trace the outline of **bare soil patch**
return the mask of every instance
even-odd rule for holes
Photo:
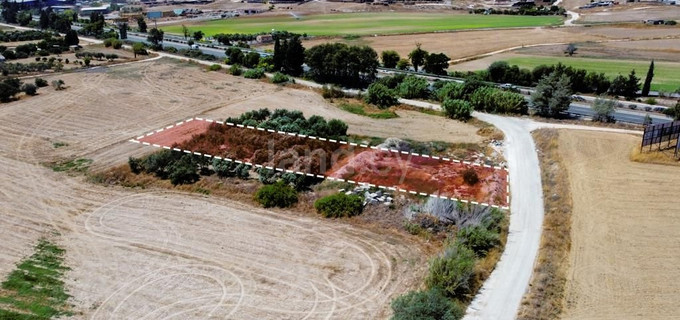
[[[559,139],[560,153],[567,165],[573,201],[572,247],[569,259],[569,268],[567,276],[565,319],[614,319],[636,317],[647,319],[665,319],[680,317],[680,308],[677,303],[680,297],[676,280],[680,275],[677,267],[680,250],[677,240],[677,232],[680,228],[680,219],[675,213],[680,204],[677,195],[680,190],[680,167],[636,163],[629,160],[628,156],[634,143],[639,141],[639,137],[618,134],[571,131],[560,131]]]

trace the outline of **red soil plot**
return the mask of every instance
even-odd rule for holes
[[[135,142],[189,152],[196,154],[241,162],[254,166],[345,181],[353,183],[367,184],[383,188],[423,195],[429,195],[502,207],[507,207],[509,202],[507,171],[501,168],[473,165],[443,158],[407,153],[334,140],[281,132],[223,124],[197,118],[196,120],[183,122],[139,137]],[[479,179],[478,183],[471,185],[464,183],[463,172],[473,170]]]

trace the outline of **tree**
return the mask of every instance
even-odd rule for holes
[[[509,64],[505,61],[494,61],[487,69],[488,74],[490,82],[501,83],[506,83],[506,74],[510,68]]]
[[[451,59],[443,53],[432,54],[426,55],[424,63],[424,67],[425,72],[438,75],[445,75],[447,74],[446,70],[449,66],[448,61]]]
[[[151,28],[148,34],[147,40],[152,44],[152,49],[157,50],[162,50],[162,44],[164,36],[164,31],[156,28]]]
[[[186,184],[190,184],[194,183],[199,180],[200,177],[198,173],[198,164],[194,160],[193,156],[188,154],[184,154],[181,158],[170,165],[168,169],[169,173],[169,177],[173,185]]]
[[[17,13],[16,17],[17,23],[22,26],[26,26],[32,21],[32,17],[31,12],[26,10],[27,11],[21,11]]]
[[[383,63],[383,67],[388,68],[395,68],[400,59],[400,58],[399,54],[395,51],[391,50],[386,50],[381,53],[381,59]]]
[[[146,55],[147,53],[146,49],[143,43],[139,42],[135,43],[132,45],[134,56],[136,58],[138,54],[141,55]]]
[[[637,96],[637,92],[639,89],[639,82],[640,78],[637,77],[634,70],[633,69],[626,80],[624,88],[623,94],[627,99],[631,99]]]
[[[314,80],[321,83],[333,83],[349,87],[358,88],[363,87],[373,82],[376,76],[378,64],[379,64],[377,54],[373,49],[367,46],[351,46],[341,43],[327,43],[313,47],[306,51],[305,57],[305,61],[309,69],[309,76]]]
[[[21,91],[25,92],[27,95],[31,95],[32,96],[37,94],[37,89],[36,85],[28,83],[24,84],[23,84],[21,88]]]
[[[242,64],[245,57],[241,49],[233,47],[231,47],[225,50],[225,54],[229,57],[229,64],[233,64],[231,65],[238,64]]]
[[[429,84],[427,80],[423,78],[411,75],[404,78],[404,79],[398,87],[398,91],[400,96],[407,99],[420,98],[424,99],[429,97],[430,93],[429,88]]]
[[[127,37],[128,23],[119,23],[118,25],[119,29],[120,39],[127,39]]]
[[[620,74],[612,80],[609,89],[610,93],[614,95],[624,95],[626,88],[626,78]]]
[[[50,24],[49,15],[50,9],[45,9],[47,10],[41,10],[40,13],[39,23],[40,29],[45,30],[49,28]]]
[[[393,315],[392,320],[413,320],[417,319],[424,320],[458,320],[462,318],[464,314],[464,310],[456,303],[445,297],[440,289],[436,288],[424,291],[412,291],[393,300],[391,304]]]
[[[614,112],[617,103],[613,100],[607,99],[605,95],[600,95],[602,96],[597,97],[593,103],[592,108],[596,115],[593,117],[593,121],[606,122],[614,122],[615,118],[612,116]]]
[[[303,66],[305,59],[305,49],[302,45],[299,35],[285,33],[287,34],[277,34],[275,37],[274,56],[273,58],[274,70],[279,71],[294,76],[298,76],[302,74],[303,70]]]
[[[391,90],[385,86],[379,83],[372,83],[368,88],[364,99],[366,103],[374,104],[380,108],[387,108],[394,105],[398,104],[398,99],[395,93]]]
[[[137,18],[137,23],[139,31],[139,32],[144,33],[148,32],[147,31],[147,25],[144,19],[145,18],[141,16]]]
[[[644,119],[643,122],[643,126],[651,125],[653,123],[652,119],[649,114],[646,114]]]
[[[571,44],[568,44],[564,51],[564,53],[571,57],[577,50],[578,49],[573,43],[569,43]]]
[[[408,56],[416,72],[418,71],[418,67],[422,65],[425,61],[425,59],[428,54],[428,52],[422,49],[421,48],[421,44],[419,43],[417,44],[416,45],[416,49],[410,52]]]
[[[571,102],[571,86],[569,77],[566,75],[558,75],[555,71],[539,81],[531,98],[535,108],[537,108],[538,113],[544,116],[549,116],[556,117],[562,112],[567,110]]]
[[[76,31],[74,30],[70,30],[65,34],[64,39],[64,43],[69,46],[74,45],[78,45],[79,43],[79,39]]]
[[[674,121],[676,121],[680,120],[680,102],[677,102],[674,107],[671,107],[664,110],[664,114],[669,115],[667,116],[673,117]]]
[[[473,109],[472,105],[468,101],[456,99],[450,99],[446,98],[442,103],[442,107],[448,117],[453,119],[465,121],[470,120]]]
[[[260,54],[256,52],[252,51],[247,54],[246,54],[243,60],[243,65],[247,67],[248,68],[253,68],[257,66],[260,60]]]
[[[183,34],[185,41],[188,38],[190,34],[190,30],[183,24],[181,26],[182,30],[182,34]]]
[[[16,78],[8,78],[0,82],[0,101],[5,102],[11,101],[13,97],[21,91],[20,89],[22,84],[20,80]]]
[[[194,40],[199,41],[204,37],[204,33],[200,30],[193,33],[193,38]]]
[[[289,207],[296,203],[298,200],[297,192],[291,187],[284,183],[284,182],[280,180],[275,183],[261,187],[255,194],[255,200],[266,208],[275,207],[280,207],[282,208]]]
[[[400,59],[397,63],[396,67],[400,70],[405,70],[409,68],[410,66],[410,61],[407,59]]]
[[[641,95],[644,96],[648,96],[649,94],[650,89],[652,80],[654,76],[654,61],[652,60],[649,67],[644,83],[642,88]]]

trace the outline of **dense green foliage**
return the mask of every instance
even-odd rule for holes
[[[0,82],[0,102],[8,102],[12,100],[16,94],[21,92],[22,83],[19,79],[15,78],[6,78]]]
[[[593,116],[593,121],[608,122],[613,122],[616,120],[613,116],[617,103],[615,100],[607,99],[604,95],[600,95],[602,96],[597,97],[593,103],[592,108],[595,113],[594,118]]]
[[[371,48],[367,46],[351,46],[341,43],[328,43],[315,46],[307,50],[305,56],[305,62],[310,69],[308,72],[309,77],[315,81],[322,83],[332,83],[353,88],[365,87],[375,80],[378,64],[377,53]]]
[[[243,74],[244,77],[250,79],[259,79],[263,77],[265,73],[265,72],[263,69],[259,68],[253,68],[255,69],[250,69],[245,71]]]
[[[651,88],[651,83],[654,76],[654,61],[652,60],[649,67],[643,86],[641,91],[641,95],[644,96],[648,96]]]
[[[426,284],[428,288],[440,288],[447,297],[451,298],[460,297],[470,293],[470,286],[473,275],[476,256],[475,252],[471,249],[459,243],[455,243],[447,246],[443,255],[435,258],[430,261],[429,272],[425,280]]]
[[[363,100],[367,103],[375,105],[381,108],[387,108],[392,106],[398,104],[398,99],[394,91],[388,88],[384,85],[380,83],[372,83],[368,88]]]
[[[272,113],[267,108],[258,110],[246,112],[237,118],[227,118],[225,122],[281,131],[300,133],[300,134],[337,139],[342,139],[346,138],[348,126],[342,121],[335,119],[327,121],[322,117],[316,115],[306,119],[301,111],[290,111],[283,109],[277,109]]]
[[[391,319],[394,320],[457,320],[463,318],[464,312],[461,306],[445,297],[440,289],[435,288],[424,291],[413,291],[399,297],[392,301],[391,306],[394,313]]]
[[[273,64],[274,64],[274,70],[293,76],[300,76],[303,72],[303,65],[305,61],[305,49],[302,45],[300,35],[283,32],[277,32],[272,36],[275,38]]]
[[[298,201],[297,192],[283,181],[277,181],[276,183],[262,186],[255,194],[255,200],[266,208],[275,207],[282,207],[280,208],[290,207]]]
[[[404,78],[398,87],[398,94],[402,97],[408,99],[427,99],[430,94],[429,88],[429,84],[427,80],[421,77],[409,75]]]
[[[561,112],[565,111],[570,107],[572,92],[569,78],[567,75],[554,72],[540,80],[531,97],[534,107],[540,115],[554,117],[559,116]]]
[[[338,193],[321,198],[315,201],[314,206],[318,213],[327,218],[353,217],[360,214],[363,208],[363,200],[360,196],[354,195],[347,195],[344,193]]]
[[[383,67],[388,68],[395,68],[400,59],[401,59],[399,55],[396,51],[392,50],[386,50],[381,53],[381,58],[383,65]]]
[[[280,72],[276,72],[272,77],[271,82],[277,84],[286,83],[290,81],[289,77],[284,74]]]
[[[481,256],[486,255],[488,251],[500,244],[500,234],[492,230],[489,230],[483,226],[471,226],[460,229],[457,235],[457,241],[471,249],[478,255]]]
[[[457,99],[451,99],[447,98],[442,102],[442,107],[444,111],[448,117],[453,119],[465,121],[469,120],[473,111],[473,107],[468,101]]]

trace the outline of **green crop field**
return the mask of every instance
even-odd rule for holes
[[[612,60],[607,59],[562,57],[528,56],[518,56],[505,59],[509,64],[531,69],[539,65],[552,65],[560,62],[565,65],[585,69],[589,71],[601,72],[612,78],[619,74],[626,75],[633,69],[636,71],[636,75],[641,78],[641,84],[647,73],[650,61]],[[656,61],[653,79],[651,89],[657,91],[672,92],[680,88],[680,63],[670,62],[662,62]]]
[[[556,25],[562,23],[562,18],[554,16],[524,16],[490,15],[443,14],[421,13],[351,13],[299,16],[299,19],[292,16],[258,17],[242,17],[220,20],[215,20],[188,26],[191,31],[201,30],[208,36],[220,33],[241,33],[250,34],[264,32],[269,32],[273,29],[318,36],[351,35],[396,34],[405,33],[488,28],[523,27]],[[181,34],[182,30],[181,24],[161,27],[165,32]]]

